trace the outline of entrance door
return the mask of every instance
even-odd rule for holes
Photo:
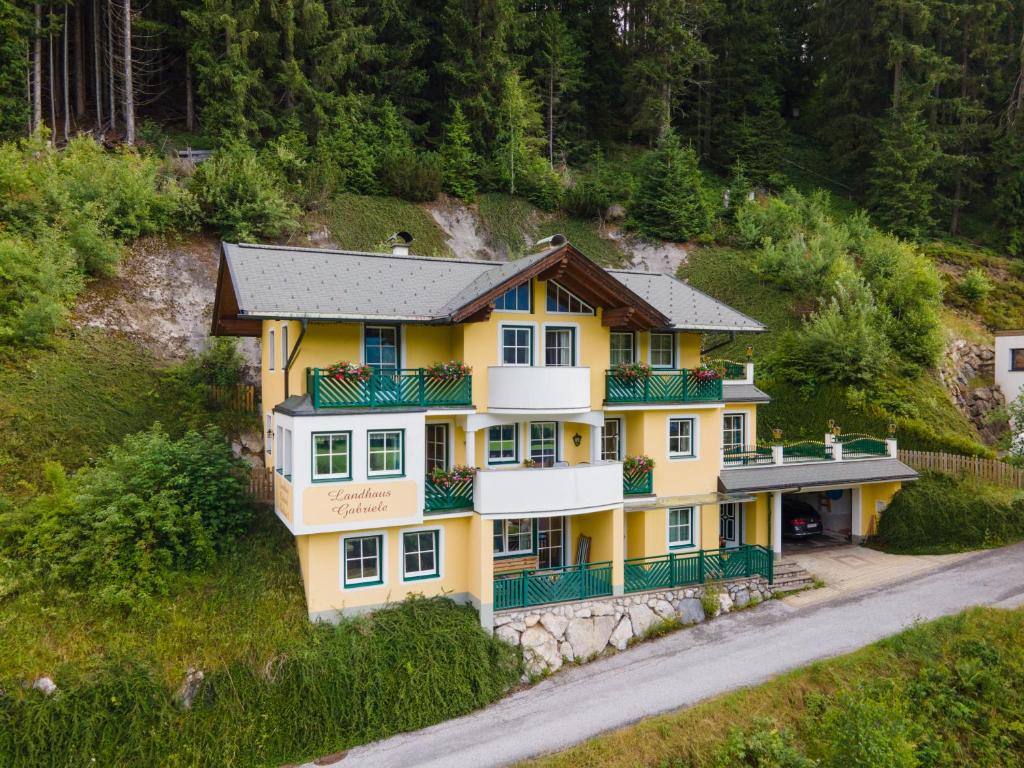
[[[546,568],[561,567],[564,563],[564,517],[552,517],[550,518],[541,518],[536,521],[538,534],[537,542],[538,564],[540,568]]]
[[[737,503],[731,503],[720,505],[720,537],[726,548],[733,548],[738,547],[741,543],[741,533],[742,511],[741,505]]]

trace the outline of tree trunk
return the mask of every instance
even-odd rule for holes
[[[123,49],[124,105],[125,133],[125,141],[131,145],[135,143],[135,124],[132,61],[132,39],[131,6],[130,0],[124,0],[124,24],[122,40]]]
[[[193,88],[193,80],[190,57],[188,53],[185,54],[185,79],[186,119],[186,130],[190,131],[194,131],[195,127],[194,93]]]
[[[102,74],[101,59],[102,52],[101,47],[101,21],[99,0],[93,0],[92,26],[93,42],[94,83],[96,114],[96,125],[97,135],[102,135],[104,131]]]
[[[48,74],[49,88],[49,97],[51,124],[51,141],[55,142],[57,134],[56,113],[55,88],[55,78],[54,73],[55,69],[53,36],[51,28],[48,35],[48,58],[49,70]]]
[[[69,47],[68,6],[65,5],[64,13],[63,46],[62,90],[64,118],[64,141],[67,142],[70,134],[70,100],[69,77],[69,64],[68,59]]]
[[[553,63],[549,71],[548,84],[548,120],[549,128],[548,132],[549,156],[549,164],[553,169],[553,153],[554,131],[554,82],[555,76],[554,67]]]
[[[81,5],[81,0],[75,4],[75,75],[76,117],[80,119],[86,114],[86,79],[84,17]]]
[[[107,27],[107,53],[108,75],[108,104],[110,115],[109,125],[111,130],[116,130],[116,98],[113,31],[114,23],[113,0],[107,0],[107,11],[106,15]]]
[[[903,63],[901,51],[897,57],[894,66],[892,104],[896,109],[900,106]],[[898,26],[898,31],[900,39],[902,42],[904,26],[904,9],[901,3],[899,7]]]
[[[41,29],[42,8],[40,4],[36,4],[34,8],[35,12],[35,37],[33,46],[32,95],[32,132],[38,131],[42,123],[42,52]]]

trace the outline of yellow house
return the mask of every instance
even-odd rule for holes
[[[702,340],[765,331],[763,325],[668,275],[602,269],[557,235],[540,252],[510,263],[418,257],[401,245],[386,254],[224,243],[214,311],[214,334],[260,337],[266,462],[275,469],[275,513],[295,536],[310,615],[327,619],[373,609],[413,593],[450,596],[477,606],[483,626],[492,627],[494,611],[640,592],[735,576],[772,577],[772,560],[783,552],[783,534],[813,533],[787,521],[788,507],[814,506],[827,533],[856,539],[870,532],[878,513],[913,471],[895,459],[895,440],[827,434],[821,443],[757,446],[755,408],[769,398],[753,384],[753,363],[707,360]]]

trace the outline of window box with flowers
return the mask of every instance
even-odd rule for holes
[[[425,369],[425,375],[431,381],[448,383],[461,381],[467,377],[472,373],[472,369],[462,361],[454,360],[443,362],[437,362]]]
[[[369,381],[373,373],[373,369],[370,365],[342,361],[327,367],[324,371],[324,375],[328,378],[336,381],[351,382],[358,382],[363,383]]]
[[[651,457],[644,455],[626,457],[623,463],[623,495],[647,495],[653,493],[653,471],[655,464]]]
[[[616,378],[628,382],[635,382],[644,380],[650,378],[652,374],[652,370],[650,366],[644,363],[638,362],[621,362],[614,366],[612,370],[612,375]]]
[[[467,466],[457,465],[448,470],[437,468],[433,469],[427,476],[425,491],[425,508],[427,512],[435,512],[455,509],[472,508],[473,502],[473,484],[476,468]]]
[[[725,372],[725,368],[724,364],[718,361],[710,362],[704,362],[698,367],[694,368],[689,371],[691,377],[698,381],[717,381],[723,379]]]

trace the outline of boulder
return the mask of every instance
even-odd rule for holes
[[[675,609],[673,608],[672,604],[665,600],[660,599],[655,601],[653,608],[654,612],[662,619],[666,620],[670,620],[676,617]]]
[[[654,612],[645,605],[636,605],[629,608],[629,617],[631,621],[634,636],[639,637],[643,636],[649,628],[655,624],[658,619]]]
[[[520,638],[520,632],[515,629],[509,624],[499,626],[495,631],[495,636],[504,641],[512,645],[518,645]]]
[[[750,602],[750,591],[746,588],[741,588],[732,595],[732,599],[736,608],[745,608]]]
[[[33,690],[39,691],[48,696],[56,692],[57,686],[51,678],[47,676],[42,676],[33,680],[29,687]]]
[[[573,649],[571,645],[568,641],[563,641],[559,646],[559,652],[565,661],[570,662],[574,661],[575,657]]]
[[[198,670],[189,666],[184,680],[174,696],[174,701],[177,706],[184,710],[190,710],[196,697],[200,692],[205,675],[202,670]]]
[[[733,607],[733,602],[728,593],[723,592],[718,595],[719,605],[719,614],[724,614],[730,612]]]
[[[605,650],[616,622],[610,615],[590,618],[575,618],[571,620],[566,631],[566,638],[572,647],[574,658],[578,660],[586,660]]]
[[[606,214],[606,220],[611,221],[615,221],[624,219],[626,215],[626,210],[621,204],[615,203],[608,207]]]
[[[632,625],[628,616],[624,616],[613,631],[608,642],[620,651],[625,650],[629,642],[633,635]]]
[[[523,632],[520,641],[524,651],[524,656],[528,669],[531,673],[538,674],[548,671],[555,671],[562,666],[563,661],[558,649],[558,642],[543,628],[534,624]]]
[[[540,618],[539,614],[530,614],[525,617],[524,622],[526,628],[533,627],[539,622]]]
[[[608,602],[597,602],[590,605],[591,615],[596,616],[608,616],[614,614],[614,608],[612,604]]]
[[[588,618],[592,616],[592,609],[588,606],[577,608],[574,615],[578,618]]]
[[[568,619],[562,616],[557,616],[551,613],[547,613],[541,616],[540,623],[556,640],[561,640],[569,623]]]
[[[702,604],[700,599],[692,597],[680,599],[676,605],[676,609],[679,620],[685,624],[694,624],[703,622],[706,618]]]

